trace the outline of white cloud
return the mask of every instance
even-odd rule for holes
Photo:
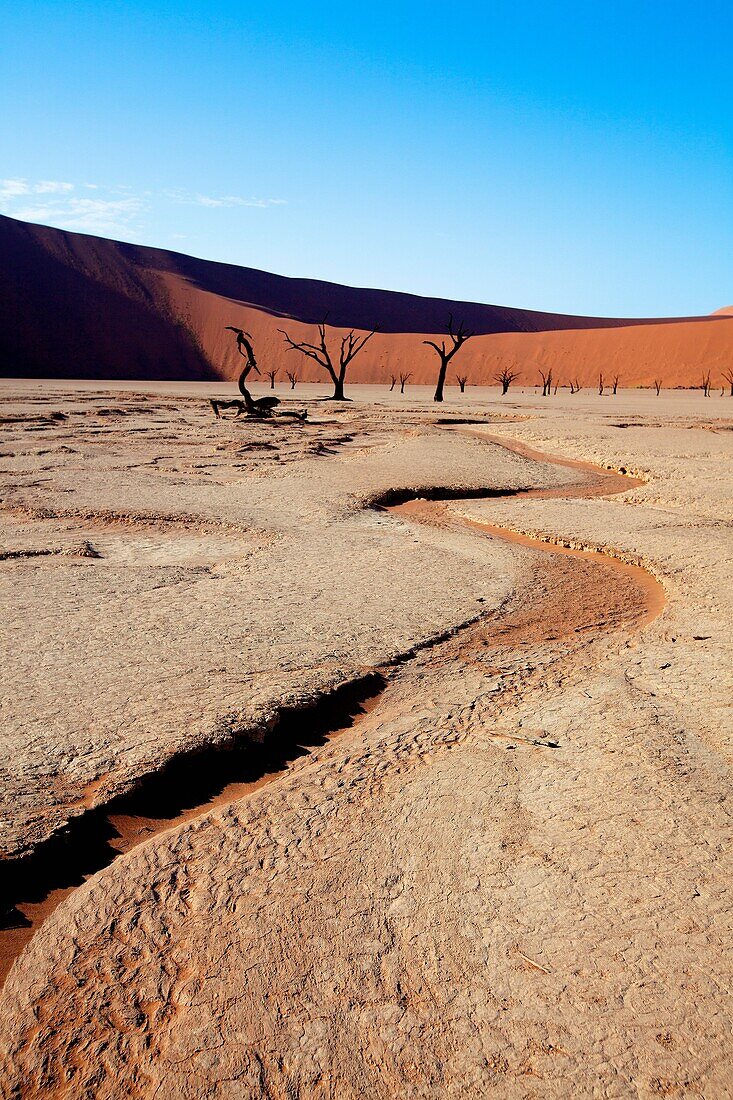
[[[0,201],[4,204],[13,199],[19,196],[27,195],[29,192],[29,186],[27,181],[22,179],[2,179],[0,182]]]
[[[105,234],[125,232],[134,227],[139,215],[148,207],[144,201],[130,194],[128,187],[104,187],[89,182],[81,185],[82,191],[100,192],[100,195],[81,197],[75,194],[76,185],[66,181],[44,180],[33,181],[25,178],[0,178],[0,210],[22,220],[47,224],[61,228]]]
[[[23,178],[7,178],[0,180],[0,202],[4,204],[20,197],[36,194],[52,194],[67,193],[74,190],[74,184],[66,182],[45,180],[33,182]]]
[[[42,194],[59,193],[67,193],[74,190],[74,184],[66,182],[54,181],[39,181],[34,187],[34,193]]]
[[[157,199],[167,199],[178,203],[214,209],[245,207],[262,209],[285,204],[285,200],[231,195],[214,196],[184,191],[180,189],[155,192],[147,190],[135,194],[128,185],[102,185],[86,182],[76,185],[71,182],[13,177],[0,180],[0,211],[22,220],[52,225],[58,228],[109,235],[123,235],[140,229],[140,219]],[[185,240],[186,234],[172,234],[172,239]]]
[[[125,231],[132,227],[145,208],[144,204],[136,198],[113,199],[81,198],[72,197],[62,200],[53,200],[34,204],[14,211],[14,215],[22,220],[38,222],[72,230],[103,233]]]
[[[210,208],[220,208],[243,207],[266,208],[272,206],[286,204],[286,200],[269,198],[247,198],[239,196],[210,196],[199,193],[190,194],[179,190],[164,191],[165,196],[181,203],[202,206]]]

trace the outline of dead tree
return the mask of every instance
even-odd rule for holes
[[[275,388],[275,379],[277,375],[277,369],[271,370],[265,372],[267,377],[270,379],[270,388],[273,389]]]
[[[213,398],[209,401],[217,419],[221,419],[221,410],[225,410],[231,408],[236,409],[235,418],[236,418],[246,411],[245,402],[240,399],[222,400]]]
[[[299,379],[299,375],[293,371],[286,371],[286,376],[290,382],[290,386],[291,390],[294,390]]]
[[[612,392],[614,396],[617,395],[617,391],[619,382],[619,375],[614,375],[612,381]]]
[[[711,380],[711,376],[709,371],[708,373],[703,375],[701,381],[701,388],[706,398],[710,396]]]
[[[390,393],[394,390],[397,380],[396,376],[392,373],[390,376]]]
[[[459,385],[461,393],[464,393],[468,377],[467,375],[456,375],[456,379]]]
[[[448,347],[445,340],[441,341],[440,347],[435,341],[427,340],[422,342],[433,348],[439,356],[440,366],[434,398],[435,402],[443,402],[443,393],[448,365],[464,343],[474,335],[466,329],[462,321],[454,331],[452,314],[448,320],[448,336],[452,345]]]
[[[334,363],[326,338],[326,319],[318,325],[318,344],[301,341],[294,341],[283,329],[278,330],[283,334],[289,350],[296,350],[305,356],[313,360],[328,373],[334,385],[334,392],[330,400],[344,401],[349,399],[344,396],[344,382],[349,364],[378,330],[377,326],[364,335],[358,337],[353,329],[341,340],[338,363]]]
[[[598,390],[599,396],[602,396],[604,392],[604,382],[603,375],[601,372],[599,375],[599,388]]]
[[[730,387],[730,396],[733,397],[733,368],[724,368],[721,372],[725,381]]]
[[[542,396],[549,396],[552,385],[552,367],[545,371],[540,368],[538,368],[542,382]]]
[[[253,349],[251,342],[252,335],[241,329],[234,326],[225,326],[225,329],[234,332],[237,336],[237,350],[252,366],[259,375]]]
[[[404,395],[405,385],[412,376],[412,371],[407,373],[401,373],[399,377],[400,385],[400,393]]]
[[[576,392],[575,387],[574,381],[571,379],[569,384],[570,390],[570,394],[572,395]]]
[[[558,387],[559,383],[556,381],[554,386],[553,395],[557,395]]]
[[[521,375],[517,372],[512,372],[510,368],[506,367],[498,374],[494,375],[494,379],[501,384],[502,390],[502,395],[506,394],[512,382],[516,380]]]
[[[658,379],[654,379],[654,386],[656,391],[656,395],[659,397],[662,386],[662,381],[664,380]]]
[[[237,349],[247,361],[238,378],[238,387],[243,399],[225,400],[211,399],[210,403],[216,417],[221,419],[221,409],[235,409],[235,419],[246,412],[248,416],[258,419],[268,419],[274,416],[281,418],[292,418],[304,422],[307,418],[307,410],[274,413],[273,411],[281,402],[276,396],[269,396],[254,400],[246,386],[247,377],[254,370],[259,376],[259,372],[249,334],[233,326],[225,327],[237,334]],[[271,385],[273,389],[276,370],[266,372],[271,380]]]
[[[574,381],[574,388],[575,386],[574,392],[577,393],[581,391],[582,387],[577,377]]]
[[[277,398],[265,398],[258,401],[247,401],[238,399],[226,400],[210,399],[210,403],[217,419],[221,419],[220,410],[232,408],[236,409],[235,419],[244,413],[257,420],[272,419],[272,418],[285,419],[290,418],[303,422],[307,420],[307,409],[277,412],[273,412],[273,404],[266,404],[273,401],[275,405],[280,403]]]
[[[260,373],[252,356],[238,378],[238,387],[242,395],[247,413],[254,416],[265,417],[272,415],[272,409],[281,403],[277,397],[265,397],[254,400],[246,387],[246,379],[253,368],[259,376]]]
[[[235,414],[239,416],[241,411],[246,411],[249,415],[259,417],[268,417],[272,415],[272,409],[281,403],[277,397],[267,397],[256,400],[253,399],[246,386],[246,379],[253,369],[259,376],[260,374],[249,334],[233,326],[226,326],[227,329],[236,333],[238,351],[246,358],[246,363],[238,379],[238,387],[243,398],[244,409]],[[221,407],[232,407],[232,403],[227,404],[211,402],[215,413],[219,417],[217,405]]]

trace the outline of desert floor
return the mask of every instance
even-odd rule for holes
[[[323,387],[278,388],[282,410],[308,407],[309,421],[214,419],[208,397],[235,396],[233,385],[4,382],[0,383],[3,671],[0,749],[3,992],[0,996],[0,1091],[8,1096],[207,1098],[578,1097],[733,1096],[730,813],[733,398],[623,391],[616,397],[450,388],[441,407],[426,388],[351,387],[351,404],[322,403]]]

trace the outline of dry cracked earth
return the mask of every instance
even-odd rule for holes
[[[3,627],[2,728],[2,958],[7,975],[0,999],[0,1090],[7,1097],[159,1098],[722,1097],[733,1095],[731,972],[731,591],[733,430],[726,403],[688,395],[540,398],[475,390],[436,409],[417,388],[402,398],[358,386],[350,406],[323,404],[302,387],[291,407],[309,406],[307,422],[213,420],[205,386],[119,388],[3,382],[0,457]]]

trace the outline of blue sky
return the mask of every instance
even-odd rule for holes
[[[646,316],[705,313],[733,302],[733,4],[726,2],[549,2],[343,4],[152,2],[22,2],[0,14],[0,213],[287,274],[573,313]]]

